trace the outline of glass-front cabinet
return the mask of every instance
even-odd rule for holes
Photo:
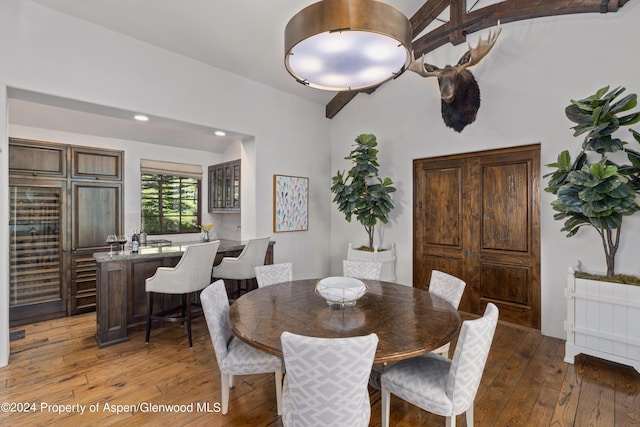
[[[240,211],[240,179],[241,173],[240,160],[237,160],[214,165],[208,167],[209,189],[208,208],[208,212]]]
[[[9,189],[10,195],[10,248],[9,252],[10,266],[10,307],[13,320],[19,320],[31,310],[36,305],[40,314],[45,317],[66,314],[66,296],[64,282],[63,242],[64,238],[63,218],[65,183],[56,183],[50,182],[42,185],[11,185]]]

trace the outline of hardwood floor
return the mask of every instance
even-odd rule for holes
[[[101,425],[282,426],[275,408],[275,388],[272,374],[236,377],[227,416],[216,412],[220,396],[220,378],[204,318],[193,323],[194,347],[189,350],[184,329],[172,324],[152,330],[150,344],[144,345],[144,330],[133,331],[128,342],[101,349],[95,343],[95,313],[25,325],[26,337],[11,343],[10,365],[0,369],[0,402],[11,402],[14,410],[28,403],[27,412],[0,412],[0,425],[61,425],[70,426]],[[640,426],[640,374],[631,368],[589,357],[578,357],[574,366],[563,363],[564,341],[542,336],[537,331],[499,323],[475,404],[475,425],[481,426]],[[391,411],[391,426],[444,426],[444,418],[425,412],[393,396]],[[183,412],[163,412],[150,406],[147,411],[135,412],[125,405],[183,405]],[[371,426],[380,426],[380,392],[371,390]],[[56,405],[73,405],[58,415]],[[458,425],[466,426],[463,414],[457,418]],[[85,405],[83,415],[78,412],[80,405]]]

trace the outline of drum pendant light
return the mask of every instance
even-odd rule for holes
[[[291,18],[285,29],[285,66],[289,73],[299,82],[314,88],[332,91],[357,91],[376,86],[402,73],[411,61],[411,29],[409,21],[400,11],[384,3],[373,0],[323,0],[305,8]]]

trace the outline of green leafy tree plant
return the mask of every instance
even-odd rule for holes
[[[335,195],[333,201],[337,204],[339,211],[343,213],[349,223],[354,215],[358,222],[363,225],[368,235],[368,249],[373,250],[374,235],[375,227],[378,223],[389,223],[389,214],[394,207],[390,194],[396,190],[391,179],[387,177],[383,179],[378,176],[378,170],[379,166],[377,158],[378,153],[376,136],[372,134],[361,134],[355,140],[354,148],[345,159],[353,161],[353,166],[348,172],[339,170],[333,178],[331,190]]]
[[[637,106],[637,94],[631,94],[618,99],[625,89],[620,87],[609,91],[608,85],[587,98],[575,101],[565,108],[566,117],[576,124],[573,128],[575,137],[586,134],[580,151],[573,163],[567,150],[561,152],[556,162],[546,166],[557,168],[554,172],[544,175],[551,178],[545,190],[557,196],[551,204],[556,213],[553,219],[565,221],[562,230],[567,232],[567,237],[573,236],[584,226],[593,227],[600,236],[604,251],[607,269],[607,278],[612,278],[615,274],[615,258],[619,245],[623,218],[640,210],[637,200],[637,196],[640,190],[640,153],[627,147],[628,143],[612,135],[623,126],[628,126],[640,122],[640,112],[628,112]],[[617,164],[609,157],[618,151],[617,158],[628,158],[629,164]],[[640,134],[633,129],[629,129],[636,142],[640,143]]]

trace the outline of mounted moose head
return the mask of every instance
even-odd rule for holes
[[[495,43],[501,30],[499,21],[495,31],[491,30],[486,41],[480,38],[477,46],[473,49],[469,43],[469,49],[461,58],[455,66],[446,65],[442,70],[438,67],[424,62],[424,54],[419,61],[413,59],[408,69],[417,73],[424,77],[437,76],[441,95],[441,113],[446,126],[453,128],[457,132],[461,132],[465,126],[473,122],[480,106],[480,91],[477,82],[472,74],[467,68],[477,64],[491,49]]]

